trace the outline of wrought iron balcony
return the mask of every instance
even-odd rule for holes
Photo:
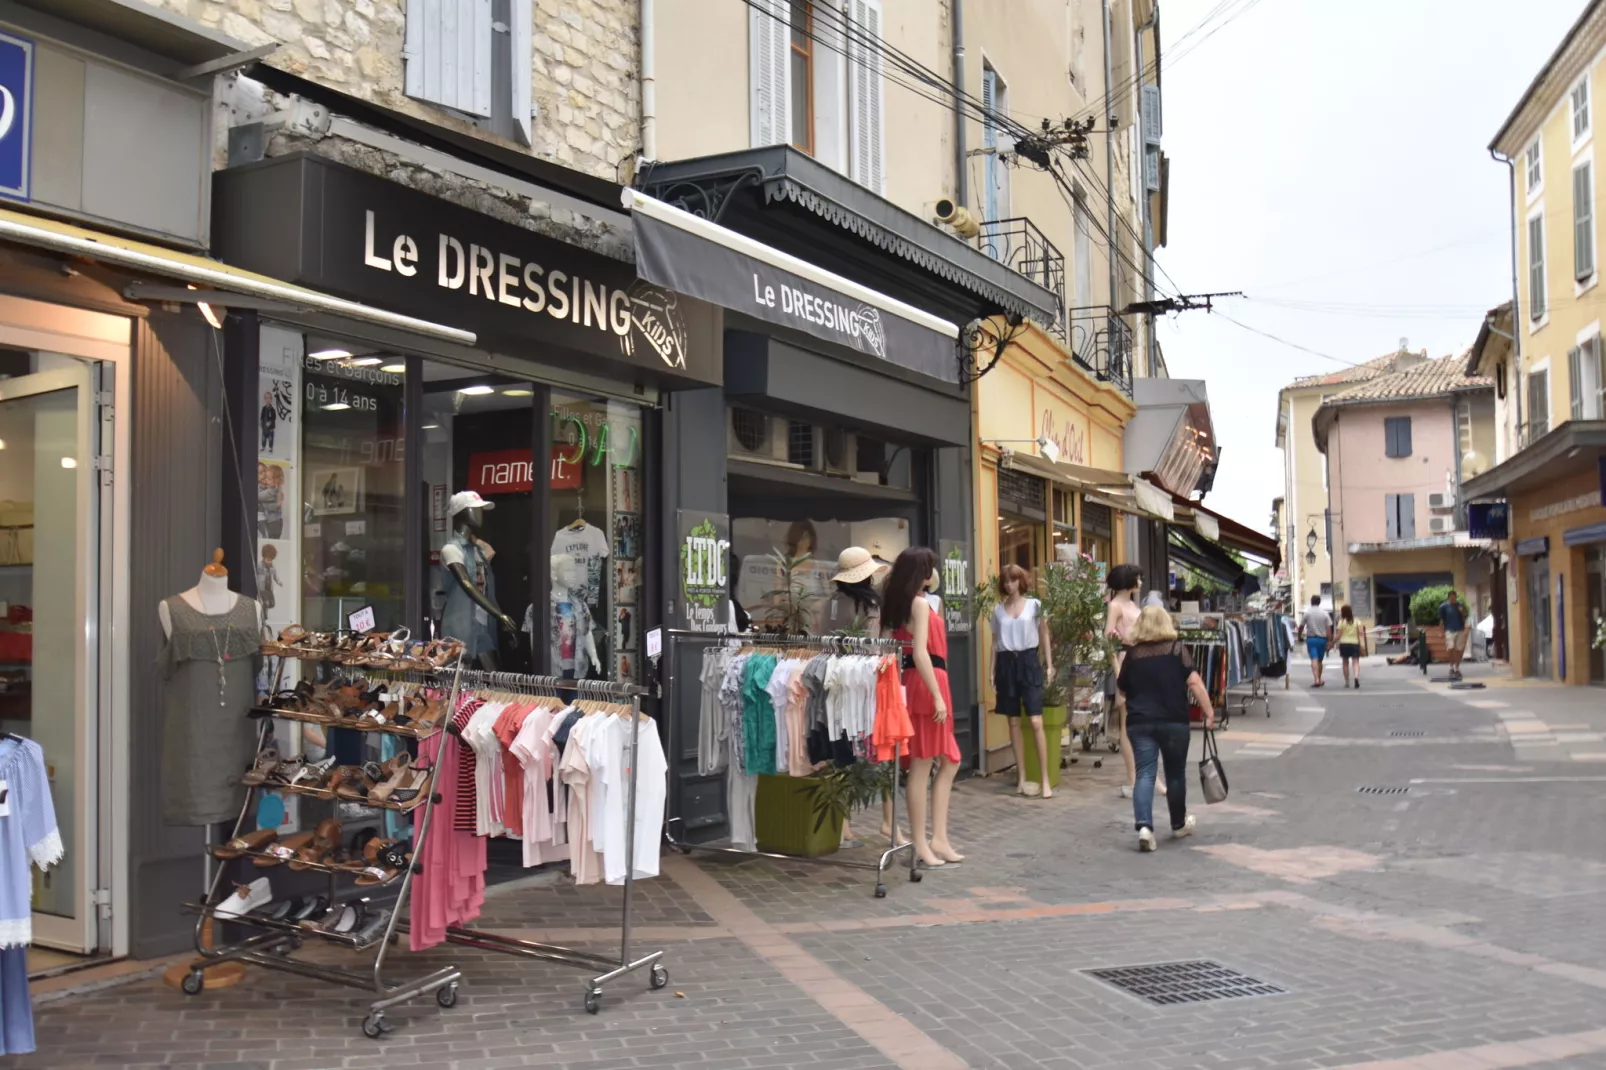
[[[1065,300],[1065,264],[1063,255],[1027,217],[1017,217],[983,222],[977,235],[970,240],[980,251],[1055,294],[1059,305],[1055,321],[1041,325],[1062,341],[1068,340],[1064,318]]]
[[[1076,364],[1099,380],[1114,383],[1128,398],[1133,394],[1133,339],[1131,330],[1119,316],[1101,315],[1085,311],[1080,315],[1073,314],[1070,324],[1069,344]]]

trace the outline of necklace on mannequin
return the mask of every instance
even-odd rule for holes
[[[213,644],[218,672],[219,694],[219,703],[220,709],[226,708],[227,704],[226,694],[227,690],[226,670],[225,663],[232,659],[228,649],[232,639],[232,620],[227,625],[223,642],[219,644],[216,626],[208,620],[208,629]]]

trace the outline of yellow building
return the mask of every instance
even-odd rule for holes
[[[1606,658],[1590,646],[1595,622],[1606,610],[1606,508],[1602,501],[1602,459],[1606,454],[1606,354],[1601,343],[1600,238],[1600,183],[1594,131],[1606,82],[1606,1],[1593,0],[1577,20],[1493,138],[1489,149],[1511,167],[1510,224],[1514,232],[1518,277],[1512,313],[1492,312],[1472,353],[1473,369],[1495,380],[1498,426],[1516,431],[1498,435],[1494,468],[1462,485],[1466,499],[1504,504],[1504,561],[1512,670],[1580,685],[1606,682]],[[1489,324],[1505,319],[1515,345],[1505,345]]]
[[[1056,544],[1070,544],[1108,564],[1126,559],[1122,505],[1131,495],[1130,479],[1123,473],[1122,432],[1136,411],[1133,401],[1115,385],[1087,373],[1072,360],[1062,342],[1033,325],[1005,349],[997,365],[977,381],[973,399],[977,446],[974,456],[977,579],[995,578],[1004,564],[1015,563],[1033,572],[1054,558]],[[1009,741],[1006,718],[988,712],[982,741],[990,770],[994,754],[1006,753]],[[983,674],[983,710],[995,705],[986,667],[991,665],[991,637],[985,623],[977,622],[977,646]]]

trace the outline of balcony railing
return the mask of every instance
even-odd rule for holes
[[[1113,383],[1128,397],[1132,395],[1133,355],[1132,331],[1121,318],[1113,315],[1084,315],[1071,318],[1069,340],[1075,363],[1097,379]]]
[[[1044,328],[1062,341],[1068,340],[1063,311],[1065,307],[1065,264],[1063,255],[1027,217],[1017,217],[983,222],[980,231],[971,241],[981,251],[1028,279],[1056,294],[1060,311],[1053,323],[1042,324]]]

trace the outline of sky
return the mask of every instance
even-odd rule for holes
[[[1328,372],[1409,346],[1435,357],[1466,352],[1485,312],[1511,297],[1508,170],[1488,156],[1488,143],[1586,4],[1581,0],[1231,0],[1161,0],[1164,149],[1170,162],[1168,247],[1158,252],[1158,286],[1172,294],[1243,290],[1247,297],[1167,317],[1158,335],[1172,377],[1206,379],[1221,464],[1207,505],[1257,530],[1270,530],[1271,500],[1282,493],[1282,458],[1274,444],[1278,389],[1297,376]],[[1185,39],[1217,7],[1222,13]]]

